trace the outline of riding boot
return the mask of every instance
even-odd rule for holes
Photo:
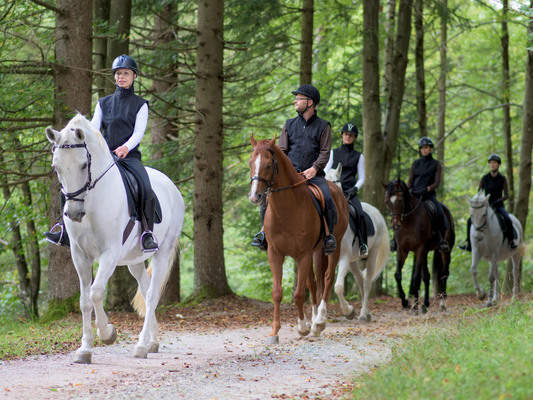
[[[143,218],[143,227],[144,231],[142,235],[140,240],[141,244],[141,248],[144,253],[154,252],[159,250],[157,240],[153,234],[153,230],[155,218],[155,197],[151,197],[153,198],[144,202]]]
[[[64,194],[60,191],[60,200],[61,218],[59,222],[55,225],[48,231],[44,233],[47,241],[51,243],[59,246],[60,245],[65,247],[70,248],[70,243],[68,235],[65,227],[63,221],[63,212],[66,200]],[[60,230],[59,232],[52,232],[56,226],[59,226]]]
[[[324,239],[323,244],[324,242],[324,251],[326,256],[333,254],[337,246],[336,238],[333,236],[334,228],[336,220],[336,211],[333,207],[332,209],[325,209],[325,215],[326,221],[329,233]]]
[[[462,243],[457,246],[459,249],[471,252],[472,250],[470,239],[470,238],[471,218],[468,218],[467,223],[467,237]]]
[[[359,233],[360,247],[359,251],[359,255],[361,260],[366,261],[366,260],[368,256],[367,235],[367,228],[366,221],[363,215],[360,219]]]
[[[448,243],[444,238],[445,236],[445,230],[440,227],[439,228],[439,234],[440,238],[439,247],[439,251],[442,253],[451,251]]]
[[[506,218],[506,235],[508,239],[509,245],[509,247],[511,251],[515,250],[518,246],[517,240],[515,240],[514,234],[514,230],[511,219],[510,218]]]
[[[264,218],[266,211],[266,206],[262,204],[261,204],[260,208],[261,224],[262,228],[260,232],[255,235],[251,243],[251,245],[261,250],[266,251],[268,250],[268,243],[267,243],[264,231]]]

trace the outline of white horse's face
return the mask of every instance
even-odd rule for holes
[[[87,151],[84,147],[78,148],[61,148],[61,146],[67,145],[84,144],[85,139],[85,135],[82,129],[67,127],[61,131],[57,131],[50,128],[46,128],[46,134],[48,139],[54,146],[52,166],[57,173],[59,182],[61,183],[63,192],[72,194],[80,190],[88,181],[89,164]],[[79,201],[67,199],[63,213],[74,222],[81,222],[85,214],[84,199],[86,195],[86,190],[74,197]]]
[[[325,179],[333,183],[337,184],[338,187],[342,189],[342,187],[340,179],[342,171],[342,165],[339,163],[338,167],[335,169],[330,169],[326,174]]]
[[[489,202],[490,194],[485,197],[480,190],[471,200],[468,196],[465,196],[470,206],[470,216],[472,223],[474,227],[479,228],[483,227],[487,225],[489,216],[488,217]],[[478,240],[482,240],[483,234],[481,230],[476,230],[476,237]]]

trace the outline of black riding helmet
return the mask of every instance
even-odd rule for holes
[[[496,154],[491,154],[488,159],[488,163],[489,162],[493,160],[496,161],[501,165],[502,162],[500,157]]]
[[[126,68],[132,70],[138,77],[139,73],[139,68],[137,63],[134,58],[125,54],[122,55],[117,57],[113,62],[112,66],[113,76],[115,72],[115,71],[122,68]]]
[[[341,130],[341,133],[345,132],[352,133],[357,139],[358,135],[358,129],[356,125],[354,124],[348,123],[346,124],[345,124]]]
[[[427,145],[428,145],[432,148],[434,148],[434,144],[432,140],[430,138],[426,137],[423,137],[419,139],[418,144],[419,150],[422,146]]]
[[[297,89],[297,90],[292,92],[293,95],[301,94],[313,100],[315,105],[318,105],[320,101],[320,94],[318,90],[313,85],[309,84],[305,84]]]

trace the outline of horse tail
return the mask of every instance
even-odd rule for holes
[[[138,287],[135,295],[131,302],[131,304],[134,309],[141,318],[144,318],[146,314],[146,304],[143,296],[141,292],[139,287]],[[160,295],[162,294],[165,287],[168,281],[170,276],[171,266],[173,265],[175,258],[178,254],[179,240],[176,240],[166,271],[165,276],[159,288]],[[152,261],[150,261],[149,265],[146,271],[151,278],[152,275]]]
[[[381,214],[378,213],[379,217],[379,222],[381,226],[382,233],[382,237],[379,250],[378,256],[376,262],[374,274],[372,277],[372,281],[375,281],[380,275],[387,264],[390,254],[390,241],[388,236],[388,232],[386,224]]]
[[[523,257],[526,251],[526,245],[524,241],[522,240],[520,243],[518,248],[516,252],[522,257]]]

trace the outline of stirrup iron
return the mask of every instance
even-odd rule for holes
[[[157,239],[153,233],[154,232],[147,230],[149,231],[144,231],[140,239],[140,246],[142,251],[145,252],[155,252],[159,250],[159,247]],[[153,248],[147,249],[145,248],[143,244],[143,240],[145,236],[145,235],[150,234],[156,244],[156,248],[152,249]]]
[[[57,242],[50,240],[45,234],[45,238],[48,242],[57,246],[61,246],[61,243],[63,239],[64,232],[64,228],[61,222],[57,222],[48,232],[50,233],[54,233],[53,230],[57,227],[59,226],[60,230],[60,236],[58,242]]]

